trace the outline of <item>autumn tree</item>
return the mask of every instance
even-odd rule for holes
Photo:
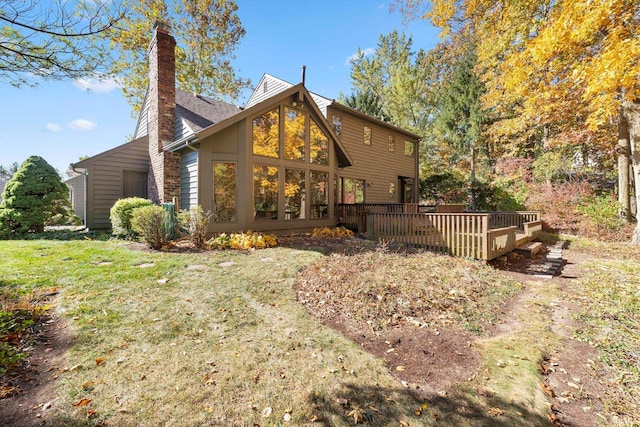
[[[110,1],[104,0],[87,1],[75,0],[57,0],[47,1],[30,0],[26,1],[0,1],[0,80],[17,86],[38,84],[38,79],[52,80],[73,79],[100,74],[106,72],[105,61],[108,52],[106,46],[94,43],[94,36],[107,33],[111,29],[123,18],[124,10]]]
[[[628,126],[629,151],[636,188],[636,205],[640,204],[640,95],[640,3],[634,0],[606,0],[595,2],[587,0],[536,1],[518,2],[487,0],[435,0],[431,2],[416,0],[398,0],[396,4],[406,15],[424,17],[442,29],[442,35],[446,38],[455,33],[473,34],[477,39],[478,68],[487,87],[487,93],[483,99],[485,107],[502,114],[506,119],[496,122],[490,130],[497,139],[504,135],[532,132],[541,128],[556,134],[579,134],[586,129],[594,147],[600,150],[612,150],[619,138],[616,124],[625,119]],[[640,244],[640,222],[632,240]],[[627,151],[621,148],[619,155],[626,156]]]
[[[148,86],[148,70],[147,51],[152,35],[152,27],[155,21],[160,20],[169,25],[176,40],[176,80],[177,88],[189,92],[212,96],[236,98],[242,89],[248,86],[249,81],[237,77],[231,62],[234,50],[244,35],[245,31],[236,12],[238,8],[235,0],[177,0],[173,1],[157,0],[122,0],[129,11],[118,27],[108,34],[113,52],[113,61],[110,71],[121,80],[124,95],[136,111],[140,108]]]

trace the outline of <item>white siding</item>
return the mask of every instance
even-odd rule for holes
[[[314,101],[326,119],[327,117],[327,107],[332,104],[332,100],[316,94],[314,93],[310,93]]]
[[[181,192],[180,209],[188,209],[198,205],[198,153],[191,150],[186,150],[181,153]]]
[[[245,109],[250,107],[263,101],[293,86],[292,84],[265,73],[254,90],[254,91],[245,105]]]
[[[148,97],[145,98],[143,105],[141,109],[133,139],[137,139],[144,136],[148,135],[148,112],[149,106]]]

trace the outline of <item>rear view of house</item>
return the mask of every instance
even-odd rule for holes
[[[175,42],[167,27],[157,24],[149,52],[150,84],[135,132],[134,141],[73,165],[87,176],[87,225],[91,228],[108,228],[108,209],[117,198],[129,196],[124,171],[146,173],[147,187],[135,187],[157,203],[178,200],[182,209],[198,206],[213,213],[209,231],[213,233],[246,230],[290,232],[335,225],[340,219],[338,207],[342,204],[365,203],[409,203],[417,201],[418,136],[308,91],[303,82],[295,85],[265,74],[243,109],[220,101],[175,90]],[[132,153],[127,159],[136,158],[135,167],[125,166],[123,157],[113,157],[117,153]],[[99,160],[110,164],[110,173],[98,168]],[[110,180],[111,191],[106,195],[104,180]]]

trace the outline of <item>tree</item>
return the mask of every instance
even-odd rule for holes
[[[2,201],[0,205],[0,232],[12,232],[22,233],[27,232],[42,232],[46,224],[57,215],[66,215],[70,209],[68,189],[52,166],[39,156],[31,156],[23,163],[6,185],[2,195]]]
[[[498,135],[512,133],[527,133],[540,126],[557,134],[578,132],[587,127],[596,137],[588,141],[591,146],[600,150],[612,150],[618,139],[616,124],[624,117],[629,127],[630,153],[636,190],[636,206],[640,202],[640,78],[640,3],[636,0],[605,0],[601,1],[577,0],[512,2],[503,0],[436,0],[429,2],[418,0],[397,0],[396,5],[409,15],[425,12],[424,17],[443,30],[443,38],[455,33],[473,34],[477,43],[478,67],[487,86],[487,93],[483,100],[486,108],[509,113],[511,118],[497,122],[491,131]],[[633,241],[640,244],[640,223],[637,224]]]
[[[233,52],[245,32],[236,13],[237,7],[235,0],[178,0],[174,1],[156,0],[122,0],[129,12],[121,22],[107,34],[113,51],[113,60],[110,71],[121,80],[124,96],[137,112],[141,106],[148,86],[148,72],[147,49],[151,40],[153,23],[158,19],[169,25],[176,40],[176,79],[177,87],[182,90],[203,95],[237,97],[242,89],[248,86],[249,81],[237,77],[230,61],[234,58]]]
[[[124,11],[107,0],[84,1],[80,0],[54,0],[48,1],[29,0],[25,1],[0,1],[0,79],[16,86],[37,84],[35,77],[48,80],[71,79],[96,75],[106,71],[104,60],[108,52],[104,45],[94,44],[92,36],[105,33],[114,26],[124,16]]]
[[[10,179],[13,175],[18,170],[19,166],[18,162],[14,162],[7,168],[2,165],[0,165],[0,179]]]
[[[469,177],[469,191],[472,211],[476,211],[476,169],[477,149],[482,137],[483,127],[486,122],[486,114],[481,104],[481,97],[484,92],[484,86],[474,71],[476,63],[476,57],[473,46],[468,46],[462,56],[453,64],[450,79],[443,83],[439,92],[439,108],[434,121],[434,126],[446,142],[457,148],[458,152],[469,159],[470,172]]]

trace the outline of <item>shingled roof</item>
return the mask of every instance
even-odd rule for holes
[[[218,100],[190,93],[180,90],[176,90],[176,111],[175,109],[176,120],[183,119],[194,133],[213,124],[217,123],[242,111],[240,107]]]

